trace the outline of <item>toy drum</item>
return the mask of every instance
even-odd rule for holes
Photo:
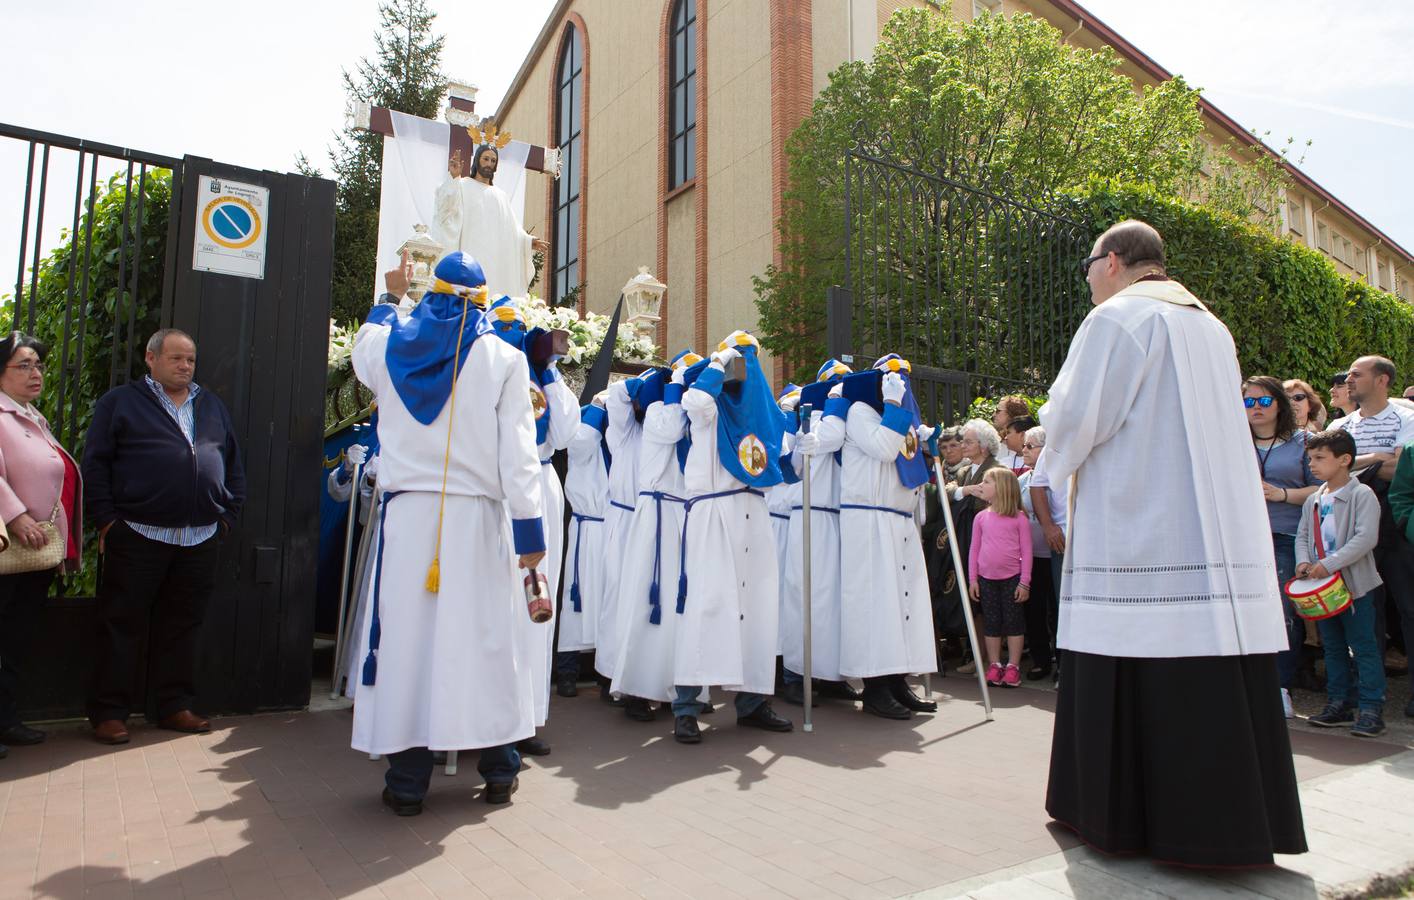
[[[1353,598],[1338,571],[1325,579],[1296,578],[1287,583],[1285,590],[1299,616],[1310,620],[1320,620],[1338,615],[1351,605]]]

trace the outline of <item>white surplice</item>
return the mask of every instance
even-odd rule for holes
[[[551,462],[553,453],[568,446],[581,420],[578,400],[560,377],[543,389],[549,405],[541,414],[550,416],[545,442],[536,447],[540,462],[542,514],[545,530],[546,555],[536,570],[546,576],[549,594],[553,597],[558,585],[564,554],[563,520],[565,499],[559,478]],[[534,623],[527,615],[522,617],[525,631],[526,651],[531,660],[534,679],[536,727],[543,726],[547,720],[553,663],[554,618],[542,623]]]
[[[904,448],[906,435],[884,425],[882,415],[866,403],[856,402],[849,407],[845,423],[846,435],[842,451],[839,524],[841,589],[839,674],[846,677],[868,677],[895,674],[931,673],[936,670],[931,603],[924,556],[916,516],[919,491],[902,486],[895,461]]]
[[[842,449],[845,439],[845,421],[837,416],[825,417],[817,410],[812,412],[811,427],[819,442],[817,452],[808,458],[797,452],[793,454],[792,464],[803,478],[808,459],[812,506],[811,517],[812,678],[840,681],[841,578],[840,573],[840,515],[841,467],[834,452]],[[780,627],[783,665],[792,672],[804,675],[803,580],[803,514],[799,485],[789,520],[789,544],[784,572],[784,603]]]
[[[605,439],[613,459],[609,477],[609,503],[605,518],[605,551],[603,559],[603,600],[598,615],[596,638],[595,670],[606,678],[613,679],[620,643],[618,628],[618,586],[623,558],[623,543],[628,521],[638,499],[638,459],[642,442],[642,423],[637,419],[626,380],[611,384],[606,400],[607,426]]]
[[[468,176],[454,179],[447,176],[436,190],[433,235],[443,246],[445,253],[461,250],[476,259],[483,271],[489,296],[493,299],[503,296],[524,297],[534,273],[532,237],[521,228],[509,196],[494,184],[488,185]]]
[[[766,490],[766,500],[774,534],[778,569],[778,617],[781,623],[778,633],[777,655],[782,652],[785,630],[784,623],[787,612],[787,599],[788,589],[786,569],[788,562],[790,531],[790,522],[792,507],[801,504],[801,482],[789,483],[783,481]],[[785,433],[782,441],[783,459],[781,464],[783,469],[789,462],[790,448],[794,441],[795,434]]]
[[[779,609],[778,567],[768,509],[761,493],[735,493],[728,496],[696,501],[687,516],[685,527],[687,591],[685,608],[678,626],[674,681],[677,685],[723,686],[729,689],[770,695],[774,691]],[[690,499],[746,487],[727,470],[718,458],[717,397],[694,386],[685,393],[681,402],[690,423],[692,443],[686,466],[685,485]],[[665,616],[675,607],[675,589],[664,598]]]
[[[1080,327],[1040,415],[1047,433],[1046,474],[1052,484],[1074,477],[1059,617],[1058,646],[1069,650],[1119,657],[1180,657],[1271,653],[1288,648],[1267,516],[1243,405],[1237,357],[1229,330],[1177,281],[1136,282],[1091,311]]]
[[[482,336],[472,345],[459,374],[456,393],[430,425],[420,424],[405,407],[392,382],[385,360],[389,326],[365,323],[357,335],[352,357],[356,375],[374,393],[379,409],[382,541],[378,599],[381,637],[375,685],[356,685],[352,747],[367,753],[387,754],[413,747],[468,749],[506,744],[533,735],[535,706],[531,659],[527,657],[521,623],[528,618],[508,517],[528,521],[541,516],[541,479],[529,393],[530,382],[524,355],[493,335]],[[425,581],[434,553],[449,423],[452,427],[440,559],[440,592],[426,592]]]
[[[604,435],[597,427],[581,422],[567,449],[568,462],[564,491],[572,512],[566,548],[558,647],[562,651],[581,651],[595,649],[598,612],[602,602],[606,537],[605,517],[608,506],[608,476],[602,446]],[[579,610],[575,611],[572,599],[572,587],[578,584]]]
[[[640,452],[637,502],[622,531],[623,560],[618,583],[618,629],[620,646],[611,687],[613,692],[654,701],[673,700],[675,643],[680,617],[675,613],[680,566],[680,549],[684,512],[684,474],[678,460],[677,442],[687,434],[687,421],[681,402],[669,402],[680,388],[669,386],[665,401],[652,404],[644,414]],[[658,569],[660,610],[658,623],[651,622],[650,586]]]

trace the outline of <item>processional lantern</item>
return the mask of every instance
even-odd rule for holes
[[[662,297],[667,286],[659,282],[649,273],[647,265],[638,266],[638,272],[626,284],[622,290],[629,324],[645,336],[651,336],[656,330],[659,321]]]
[[[414,226],[414,233],[403,242],[398,249],[399,255],[406,253],[412,265],[412,271],[409,281],[410,285],[407,294],[415,302],[420,300],[433,281],[435,268],[445,251],[444,247],[430,235],[428,226],[419,223]]]

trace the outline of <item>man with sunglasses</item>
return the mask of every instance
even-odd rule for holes
[[[1072,505],[1059,606],[1057,648],[1063,652],[1046,807],[1051,816],[1106,852],[1145,853],[1184,866],[1271,865],[1274,853],[1300,853],[1307,849],[1275,658],[1288,644],[1260,478],[1252,453],[1235,348],[1229,331],[1195,296],[1167,275],[1162,237],[1146,223],[1130,220],[1106,230],[1082,264],[1096,306],[1081,325],[1040,415],[1047,435],[1043,468],[1050,483],[1070,482]]]

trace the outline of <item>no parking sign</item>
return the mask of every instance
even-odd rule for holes
[[[263,279],[267,234],[268,188],[234,182],[202,175],[199,181],[193,269]]]

